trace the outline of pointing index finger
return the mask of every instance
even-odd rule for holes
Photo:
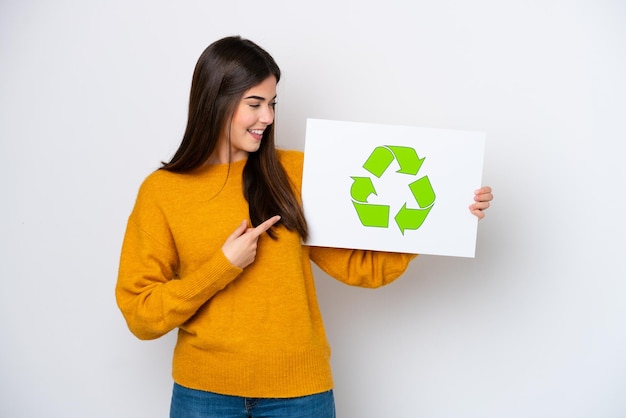
[[[269,229],[281,219],[281,215],[276,215],[268,219],[253,229],[253,232],[257,235],[255,236],[259,236],[265,232]]]

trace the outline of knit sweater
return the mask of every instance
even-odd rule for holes
[[[207,165],[186,175],[159,170],[149,175],[141,185],[134,208],[129,218],[122,248],[116,292],[117,303],[131,331],[140,339],[155,339],[178,327],[178,338],[174,352],[172,374],[175,382],[186,387],[236,396],[282,398],[308,395],[329,390],[333,385],[330,364],[330,353],[316,296],[311,260],[329,275],[350,285],[373,288],[387,284],[402,274],[414,255],[304,246],[298,234],[281,226],[275,228],[277,240],[265,234],[259,237],[256,260],[244,269],[232,265],[220,249],[227,238],[245,218],[249,221],[248,204],[241,191],[244,160],[222,165]],[[303,153],[296,151],[278,151],[278,155],[299,197],[302,177]]]

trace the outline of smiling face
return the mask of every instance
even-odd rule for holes
[[[265,129],[273,123],[277,84],[275,76],[270,76],[259,84],[246,91],[236,108],[230,124],[230,161],[237,161],[247,158],[248,154],[257,151],[260,147]],[[229,163],[229,137],[228,132],[229,126],[227,125],[219,140],[218,146],[210,159],[209,163]]]

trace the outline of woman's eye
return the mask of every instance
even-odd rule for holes
[[[261,104],[257,103],[255,104],[249,104],[248,106],[252,108],[260,108],[261,106]],[[276,102],[272,102],[268,104],[270,105],[269,106],[274,109],[275,108],[277,103]]]

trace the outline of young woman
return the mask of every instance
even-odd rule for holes
[[[302,244],[309,234],[300,201],[303,153],[275,149],[273,127],[277,84],[280,79],[280,70],[270,55],[251,41],[230,36],[213,43],[201,55],[195,69],[191,87],[188,122],[182,143],[171,160],[144,180],[128,222],[122,250],[116,293],[117,302],[131,331],[140,339],[155,339],[177,328],[178,338],[173,357],[174,385],[170,417],[282,417],[323,418],[335,416],[329,349],[315,292],[311,260],[328,274],[352,286],[375,287],[386,285],[401,275],[415,255],[331,248],[309,247]],[[480,219],[492,198],[490,187],[477,190],[470,210]]]

